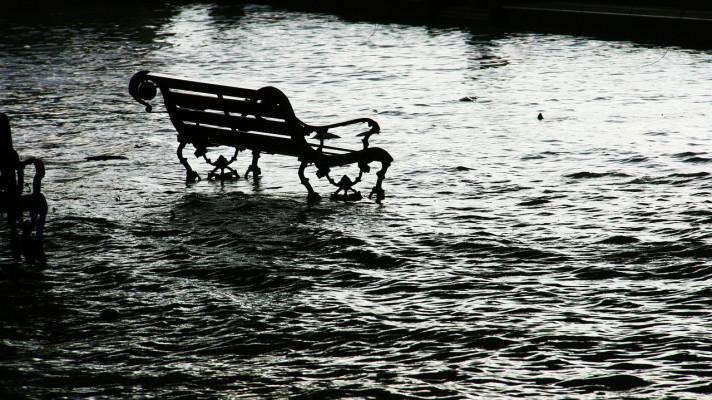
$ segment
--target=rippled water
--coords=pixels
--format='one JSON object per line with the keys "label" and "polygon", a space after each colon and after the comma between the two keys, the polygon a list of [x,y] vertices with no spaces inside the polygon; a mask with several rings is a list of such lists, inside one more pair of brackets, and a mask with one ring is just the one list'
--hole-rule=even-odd
{"label": "rippled water", "polygon": [[[556,35],[525,34],[482,35],[464,30],[345,21],[333,16],[285,12],[257,6],[219,6],[207,4],[143,9],[91,10],[29,22],[23,18],[6,20],[0,30],[0,104],[11,120],[20,154],[43,156],[49,171],[44,183],[51,210],[47,228],[47,269],[11,268],[7,245],[0,247],[0,397],[281,398],[462,398],[559,397],[702,398],[712,394],[712,290],[710,106],[712,102],[712,52]],[[388,149],[395,159],[384,185],[388,197],[382,206],[371,202],[307,204],[293,158],[263,156],[263,180],[184,186],[184,172],[175,158],[175,133],[165,113],[147,113],[126,94],[129,77],[141,68],[250,87],[277,86],[289,95],[299,116],[309,123],[329,123],[356,117],[373,117],[383,128],[372,144]],[[124,160],[87,161],[97,155],[125,156]],[[6,224],[2,221],[0,238],[7,243]],[[328,186],[312,177],[323,195]],[[250,163],[245,154],[240,171]]]}

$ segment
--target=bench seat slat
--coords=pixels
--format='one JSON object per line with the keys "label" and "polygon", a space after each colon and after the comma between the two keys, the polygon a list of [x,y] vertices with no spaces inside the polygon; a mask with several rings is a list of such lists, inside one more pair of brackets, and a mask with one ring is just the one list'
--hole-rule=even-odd
{"label": "bench seat slat", "polygon": [[[295,156],[299,156],[301,153],[295,146],[290,138],[265,135],[257,133],[253,133],[240,131],[234,132],[228,129],[203,126],[188,125],[183,127],[183,132],[198,141],[205,141],[210,146],[228,146],[243,147],[252,150],[256,150],[271,154],[279,154]],[[324,146],[323,154],[328,155],[337,155],[347,153],[353,153],[353,150],[331,146]],[[307,143],[314,149],[318,148],[318,144],[313,143]]]}
{"label": "bench seat slat", "polygon": [[286,123],[282,122],[238,116],[227,116],[223,114],[208,112],[180,109],[177,109],[175,113],[178,120],[184,123],[195,123],[222,127],[244,131],[256,131],[286,136],[290,136],[291,132]]}
{"label": "bench seat slat", "polygon": [[289,138],[271,136],[240,131],[236,132],[226,129],[202,126],[185,126],[183,131],[197,140],[207,142],[208,145],[215,146],[224,146],[243,147],[251,150],[255,150],[270,154],[279,154],[293,156],[299,156],[300,152],[293,144]]}

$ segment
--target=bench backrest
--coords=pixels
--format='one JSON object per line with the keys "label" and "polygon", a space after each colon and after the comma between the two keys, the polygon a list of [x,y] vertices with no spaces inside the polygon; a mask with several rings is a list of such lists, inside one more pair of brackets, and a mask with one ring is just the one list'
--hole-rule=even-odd
{"label": "bench backrest", "polygon": [[11,190],[16,190],[17,180],[16,171],[19,161],[19,157],[17,152],[13,147],[11,130],[10,127],[9,120],[6,114],[0,112],[0,192],[5,192]]}
{"label": "bench backrest", "polygon": [[191,81],[160,74],[150,74],[146,72],[139,83],[130,88],[132,95],[150,109],[149,105],[141,100],[151,100],[155,95],[156,87],[150,88],[151,82],[161,90],[166,108],[179,133],[186,131],[195,132],[195,128],[201,126],[223,128],[243,132],[257,132],[289,137],[303,133],[304,124],[297,119],[288,98],[278,89],[270,87],[255,90],[196,81]]}
{"label": "bench backrest", "polygon": [[24,186],[25,184],[24,180],[25,174],[24,170],[26,165],[33,164],[35,168],[35,172],[32,182],[32,195],[40,193],[41,181],[45,174],[44,165],[41,160],[32,157],[21,160],[17,152],[13,146],[11,130],[9,120],[6,114],[0,112],[0,209],[7,209],[12,202],[18,200],[25,190]]}

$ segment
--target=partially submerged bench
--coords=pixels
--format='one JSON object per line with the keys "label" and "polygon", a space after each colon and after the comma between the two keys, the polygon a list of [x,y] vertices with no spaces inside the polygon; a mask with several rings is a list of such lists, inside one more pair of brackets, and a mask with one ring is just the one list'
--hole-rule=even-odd
{"label": "partially submerged bench", "polygon": [[[13,145],[10,126],[8,118],[5,113],[0,113],[0,213],[6,214],[10,232],[10,243],[15,261],[19,261],[20,254],[24,253],[26,259],[31,262],[35,260],[44,261],[44,254],[42,246],[42,240],[44,225],[48,209],[46,200],[41,191],[41,181],[45,174],[44,164],[41,160],[34,158],[20,159],[18,154]],[[35,171],[32,181],[31,192],[25,190],[25,167],[33,164]]]}
{"label": "partially submerged bench", "polygon": [[[178,159],[185,168],[187,182],[196,182],[201,178],[182,154],[187,144],[191,144],[195,149],[195,156],[204,158],[207,163],[214,167],[206,178],[221,180],[239,178],[238,174],[231,166],[241,150],[252,150],[252,161],[244,175],[258,177],[261,172],[257,163],[261,153],[295,156],[300,162],[298,173],[301,183],[306,187],[310,201],[320,199],[303,173],[308,165],[315,165],[317,178],[325,177],[337,188],[330,198],[340,200],[358,200],[362,195],[353,188],[370,169],[369,164],[374,161],[381,162],[381,169],[376,173],[377,181],[368,197],[380,202],[385,196],[382,184],[385,174],[393,159],[384,149],[369,146],[369,138],[380,131],[378,124],[369,118],[361,118],[323,126],[308,125],[297,118],[287,97],[279,90],[273,87],[265,87],[255,90],[196,81],[141,70],[130,79],[129,93],[150,112],[153,107],[146,102],[154,99],[159,88],[163,96],[165,107],[178,134]],[[329,130],[355,124],[367,124],[368,130],[358,134],[362,139],[362,149],[354,150],[324,145],[325,140],[338,138]],[[344,175],[338,182],[330,176],[331,168],[355,163],[359,170],[357,178],[352,179]],[[236,150],[230,160],[221,154],[215,161],[207,157],[208,147],[229,146]]]}

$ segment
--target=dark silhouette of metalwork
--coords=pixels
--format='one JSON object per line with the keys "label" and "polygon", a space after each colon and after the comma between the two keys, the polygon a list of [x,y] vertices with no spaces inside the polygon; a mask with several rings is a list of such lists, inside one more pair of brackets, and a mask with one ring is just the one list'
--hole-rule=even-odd
{"label": "dark silhouette of metalwork", "polygon": [[[362,174],[370,172],[370,163],[376,161],[381,162],[381,168],[376,174],[378,180],[368,196],[379,202],[386,197],[382,185],[387,170],[393,160],[389,153],[381,148],[369,146],[369,138],[380,131],[379,125],[372,119],[360,118],[323,126],[308,125],[297,118],[286,94],[273,87],[265,87],[255,90],[195,81],[141,70],[130,79],[129,93],[150,112],[153,107],[147,102],[155,98],[160,88],[169,117],[178,133],[178,159],[186,170],[186,183],[200,181],[200,176],[190,165],[182,152],[188,143],[195,148],[194,156],[203,158],[214,169],[208,173],[207,180],[218,180],[239,179],[239,174],[231,166],[241,150],[252,150],[252,162],[243,176],[247,177],[251,173],[255,179],[262,174],[257,162],[262,153],[287,155],[297,157],[300,162],[298,173],[301,183],[307,188],[309,201],[320,199],[305,176],[305,169],[310,165],[315,165],[317,178],[325,178],[338,189],[331,196],[332,200],[359,200],[363,196],[353,187],[362,180]],[[362,139],[362,149],[354,150],[324,145],[326,140],[339,137],[328,130],[355,124],[367,124],[368,130],[358,134]],[[354,180],[345,175],[337,182],[330,176],[331,168],[355,163],[359,169],[358,176]],[[236,149],[229,159],[221,154],[215,161],[207,157],[207,148],[227,145]]]}
{"label": "dark silhouette of metalwork", "polygon": [[[45,174],[44,163],[38,158],[28,158],[21,160],[13,145],[11,131],[8,117],[4,113],[0,113],[0,212],[6,214],[10,232],[10,243],[15,261],[19,262],[22,253],[29,263],[45,261],[42,241],[44,225],[48,209],[45,197],[41,192],[41,181]],[[31,192],[26,192],[24,179],[25,175],[24,170],[27,165],[33,165],[35,170],[31,186]]]}

